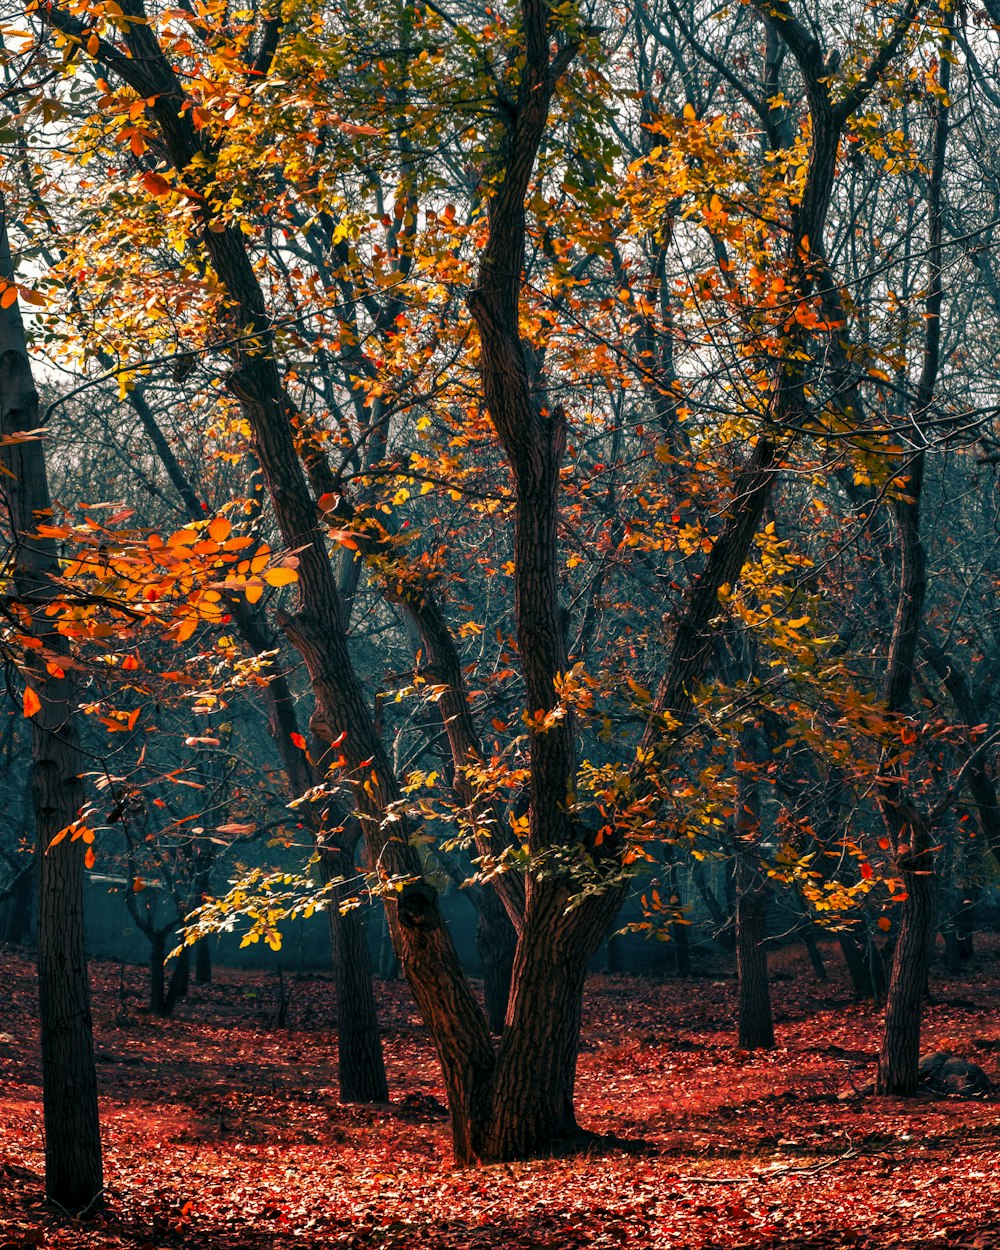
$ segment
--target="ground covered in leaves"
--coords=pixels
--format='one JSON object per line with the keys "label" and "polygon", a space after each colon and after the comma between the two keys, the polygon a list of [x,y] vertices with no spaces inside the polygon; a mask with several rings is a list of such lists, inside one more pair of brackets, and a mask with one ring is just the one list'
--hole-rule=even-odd
{"label": "ground covered in leaves", "polygon": [[[852,1003],[833,949],[828,983],[817,982],[797,951],[780,952],[772,962],[779,1050],[748,1055],[733,1040],[734,984],[721,969],[683,982],[596,977],[589,986],[578,1087],[580,1124],[635,1144],[521,1164],[460,1169],[450,1163],[447,1122],[433,1052],[404,985],[380,985],[392,1103],[377,1107],[342,1106],[337,1102],[334,1071],[335,996],[329,979],[284,980],[285,1027],[277,1026],[282,991],[275,976],[219,970],[212,986],[195,987],[170,1021],[143,1012],[144,972],[101,963],[92,966],[107,1187],[103,1213],[72,1221],[44,1207],[38,1048],[32,965],[21,953],[0,952],[0,1250],[32,1246],[158,1250],[169,1247],[324,1250],[328,1247],[489,1250],[504,1247],[837,1250],[1000,1247],[1000,1102],[836,1099],[839,1091],[872,1075],[880,1021],[873,1008]],[[1000,1079],[1000,943],[993,940],[960,980],[934,980],[923,1049],[951,1049]]]}

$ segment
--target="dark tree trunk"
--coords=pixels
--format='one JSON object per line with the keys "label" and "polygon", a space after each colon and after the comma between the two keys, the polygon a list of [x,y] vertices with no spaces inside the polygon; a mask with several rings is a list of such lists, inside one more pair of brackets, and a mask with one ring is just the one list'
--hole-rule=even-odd
{"label": "dark tree trunk", "polygon": [[491,1109],[480,1144],[482,1159],[500,1160],[521,1158],[545,1152],[555,1143],[578,1134],[573,1098],[586,971],[620,902],[613,897],[595,900],[585,928],[580,922],[580,909],[566,913],[569,892],[559,882],[531,882],[525,934],[518,945],[513,974],[513,995],[499,1049]]}
{"label": "dark tree trunk", "polygon": [[[948,32],[938,70],[941,95],[933,97],[934,139],[928,186],[928,282],[924,305],[924,357],[911,419],[917,431],[918,448],[910,458],[906,493],[892,502],[901,545],[900,585],[890,649],[886,687],[887,711],[901,713],[909,703],[927,586],[926,557],[920,530],[920,507],[925,474],[925,453],[919,423],[932,406],[940,359],[942,283],[942,192],[948,131],[948,92],[950,81],[950,45],[955,13],[948,10],[943,19]],[[917,1090],[921,1021],[934,935],[935,887],[934,860],[927,823],[906,796],[906,766],[894,765],[887,771],[899,779],[881,791],[880,803],[906,889],[888,993],[885,1026],[875,1086],[877,1094],[913,1095]]]}
{"label": "dark tree trunk", "polygon": [[679,977],[688,977],[691,972],[689,929],[682,916],[683,908],[683,897],[680,886],[677,862],[673,861],[670,866],[668,878],[670,889],[670,905],[677,918],[672,921],[670,931],[674,957],[674,972]]}
{"label": "dark tree trunk", "polygon": [[877,1005],[884,1001],[887,987],[885,970],[886,966],[883,956],[867,934],[862,938],[855,929],[841,931],[837,937],[851,981],[855,998],[860,1001],[871,1000]]}
{"label": "dark tree trunk", "polygon": [[205,985],[212,983],[213,977],[212,956],[211,947],[207,938],[203,938],[195,944],[195,978],[196,984]]}
{"label": "dark tree trunk", "polygon": [[975,953],[974,944],[974,935],[976,931],[979,889],[978,885],[965,888],[961,893],[960,903],[956,916],[956,928],[959,944],[960,957],[964,960],[973,959]]}
{"label": "dark tree trunk", "polygon": [[36,874],[33,863],[29,865],[19,873],[11,887],[8,897],[3,901],[2,924],[0,924],[0,941],[13,945],[21,945],[30,933],[33,906],[35,897],[35,884]]}
{"label": "dark tree trunk", "polygon": [[[163,1015],[172,1015],[177,1003],[186,997],[190,984],[191,951],[189,946],[183,945],[175,960],[171,973],[169,985],[163,1003]],[[172,941],[175,935],[170,933]]]}
{"label": "dark tree trunk", "polygon": [[737,852],[736,889],[736,948],[739,995],[738,1042],[741,1048],[748,1050],[773,1048],[775,1044],[769,986],[767,961],[766,880],[755,862],[746,852]]}
{"label": "dark tree trunk", "polygon": [[828,976],[822,954],[811,928],[807,926],[802,930],[802,940],[805,947],[812,967],[817,980],[824,982],[828,980]]}
{"label": "dark tree trunk", "polygon": [[875,1086],[875,1094],[911,1096],[917,1092],[922,1012],[925,998],[935,926],[935,887],[932,850],[926,826],[915,813],[910,813],[909,827],[905,832],[910,842],[901,844],[898,859],[907,895],[902,905],[902,917],[894,954],[887,1002],[885,1026]]}
{"label": "dark tree trunk", "polygon": [[[342,912],[338,906],[346,895],[342,886],[335,895],[328,912],[333,953],[337,999],[339,1096],[342,1102],[375,1103],[388,1101],[388,1088],[372,981],[370,958],[361,909],[354,907]],[[325,851],[323,855],[324,871],[332,878],[354,876],[353,853]]]}
{"label": "dark tree trunk", "polygon": [[150,972],[149,1011],[157,1015],[167,1014],[165,1009],[166,993],[165,961],[166,955],[166,935],[158,930],[147,935],[150,942],[149,964]]}
{"label": "dark tree trunk", "polygon": [[510,994],[512,974],[517,943],[517,936],[503,903],[488,883],[480,893],[476,936],[477,947],[483,970],[485,1006],[491,1032],[497,1036],[503,1031]]}
{"label": "dark tree trunk", "polygon": [[[86,766],[80,750],[75,718],[77,701],[67,644],[41,609],[59,593],[53,581],[61,575],[55,541],[35,534],[39,516],[48,516],[51,506],[42,442],[29,440],[0,448],[8,526],[13,542],[13,589],[30,614],[22,622],[23,639],[40,647],[25,647],[24,676],[41,704],[32,716],[32,787],[38,872],[38,968],[47,1198],[72,1213],[99,1203],[104,1189],[87,965],[84,951],[83,894],[84,841],[66,834],[79,816],[84,798],[81,776]],[[6,436],[36,430],[40,423],[38,396],[34,384],[17,301],[0,311],[0,434]],[[7,207],[0,196],[0,278],[14,282],[5,218]],[[64,662],[58,676],[48,671],[45,661]]]}

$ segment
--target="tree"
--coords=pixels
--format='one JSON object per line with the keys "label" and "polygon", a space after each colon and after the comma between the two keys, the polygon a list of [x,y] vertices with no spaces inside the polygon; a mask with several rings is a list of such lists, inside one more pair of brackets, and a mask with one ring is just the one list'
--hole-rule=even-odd
{"label": "tree", "polygon": [[17,298],[19,292],[7,235],[6,202],[0,191],[0,457],[4,471],[4,512],[12,546],[7,566],[12,587],[8,611],[14,615],[23,652],[24,711],[32,723],[32,798],[38,878],[38,972],[46,1162],[45,1183],[47,1199],[74,1213],[101,1202],[103,1179],[95,1062],[83,928],[83,868],[93,836],[81,823],[83,760],[79,748],[72,664],[67,643],[46,608],[60,597],[57,543],[38,530],[51,511],[37,392]]}

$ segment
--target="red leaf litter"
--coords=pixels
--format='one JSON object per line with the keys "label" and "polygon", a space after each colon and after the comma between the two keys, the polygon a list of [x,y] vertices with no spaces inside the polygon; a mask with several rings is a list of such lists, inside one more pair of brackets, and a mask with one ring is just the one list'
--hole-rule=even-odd
{"label": "red leaf litter", "polygon": [[[280,996],[275,976],[220,969],[214,985],[194,988],[171,1021],[144,1013],[145,972],[102,963],[92,968],[105,1155],[106,1207],[88,1218],[71,1219],[44,1204],[41,1111],[33,967],[21,953],[0,952],[0,1250],[28,1247],[241,1250],[359,1248],[495,1250],[502,1247],[827,1250],[880,1248],[984,1250],[1000,1247],[1000,1102],[836,1099],[840,1090],[871,1078],[879,1039],[879,1012],[851,1002],[834,947],[827,949],[831,981],[816,983],[797,951],[778,953],[772,965],[779,1050],[751,1055],[737,1050],[733,1039],[734,985],[721,963],[713,974],[681,982],[595,977],[588,988],[578,1086],[578,1113],[584,1128],[619,1138],[567,1156],[469,1169],[452,1165],[442,1091],[431,1045],[403,984],[379,985],[392,1103],[376,1107],[339,1105],[335,1085],[335,1002],[331,981],[318,975],[295,981],[285,1029],[274,1025]],[[923,1049],[951,1049],[1000,1078],[1000,941],[989,939],[963,978],[933,982]]]}

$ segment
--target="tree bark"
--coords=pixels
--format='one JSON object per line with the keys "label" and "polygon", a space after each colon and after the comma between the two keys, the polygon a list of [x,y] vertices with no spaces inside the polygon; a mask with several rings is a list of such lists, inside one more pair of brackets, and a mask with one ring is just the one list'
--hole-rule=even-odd
{"label": "tree bark", "polygon": [[[738,990],[738,1045],[747,1050],[774,1048],[775,1043],[767,961],[767,880],[761,869],[756,849],[760,838],[759,800],[755,773],[744,770],[739,773],[735,835],[737,840],[734,859],[736,898],[736,921],[735,926]],[[741,751],[745,768],[752,765],[750,749]]]}
{"label": "tree bark", "polygon": [[[87,967],[84,949],[83,904],[84,841],[64,833],[78,820],[84,797],[81,776],[84,768],[76,722],[76,696],[67,645],[43,610],[46,604],[60,597],[54,580],[61,575],[55,541],[37,534],[38,522],[52,515],[43,442],[30,440],[0,447],[4,506],[14,544],[13,587],[23,612],[22,639],[26,643],[23,674],[41,704],[32,717],[32,785],[38,871],[38,968],[47,1198],[73,1213],[98,1204],[104,1187]],[[7,437],[38,429],[40,409],[17,302],[0,310],[0,435]],[[0,278],[12,284],[14,277],[6,226],[6,206],[0,195]]]}
{"label": "tree bark", "polygon": [[903,835],[909,841],[899,844],[898,863],[908,895],[905,903],[894,956],[887,1000],[885,1024],[875,1085],[876,1095],[912,1096],[917,1092],[920,1043],[920,1026],[927,985],[935,926],[935,880],[929,832],[919,815],[910,809]]}
{"label": "tree bark", "polygon": [[[375,1103],[388,1101],[389,1093],[381,1045],[377,1012],[373,990],[369,951],[360,907],[353,907],[342,913],[339,905],[348,894],[342,886],[336,891],[328,911],[337,995],[338,1062],[339,1097],[342,1102]],[[321,863],[326,880],[342,877],[349,879],[354,876],[353,852],[324,849],[321,853]]]}

